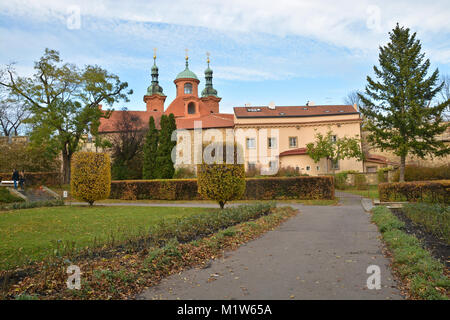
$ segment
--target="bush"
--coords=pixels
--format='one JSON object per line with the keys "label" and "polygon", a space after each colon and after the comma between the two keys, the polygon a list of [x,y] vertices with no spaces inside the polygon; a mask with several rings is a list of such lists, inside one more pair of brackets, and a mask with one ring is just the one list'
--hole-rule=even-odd
{"label": "bush", "polygon": [[366,177],[364,173],[355,173],[354,176],[354,183],[358,191],[359,190],[367,190],[368,187]]}
{"label": "bush", "polygon": [[25,200],[10,193],[10,191],[5,187],[0,187],[0,204],[3,203],[7,203],[22,202]]}
{"label": "bush", "polygon": [[[416,181],[439,180],[446,180],[450,179],[450,164],[434,167],[428,167],[412,165],[407,165],[405,168],[405,182],[412,181]],[[393,177],[393,181],[398,182],[399,180],[399,170],[397,170]]]}
{"label": "bush", "polygon": [[228,201],[240,199],[244,193],[246,185],[245,178],[245,170],[243,164],[202,164],[197,166],[198,184],[198,192],[206,198],[217,201],[222,209],[226,203]]}
{"label": "bush", "polygon": [[402,183],[398,182],[390,183],[383,183],[378,186],[380,201],[398,201],[421,202],[446,203],[450,203],[450,180],[444,180],[440,181],[428,181],[406,182]]}
{"label": "bush", "polygon": [[10,143],[0,140],[0,172],[8,173],[13,171],[13,169],[24,170],[28,172],[51,172],[58,171],[61,166],[61,160],[53,154],[49,153],[46,145],[36,146],[32,146],[26,142],[14,142]]}
{"label": "bush", "polygon": [[196,176],[196,171],[188,167],[180,167],[176,169],[173,178],[176,179],[186,179],[195,178]]}
{"label": "bush", "polygon": [[444,239],[450,246],[450,207],[446,205],[434,204],[420,203],[410,204],[405,204],[403,207],[403,211],[407,217],[411,219],[415,223],[422,225],[428,232],[432,233],[438,237]]}
{"label": "bush", "polygon": [[388,182],[386,173],[393,169],[390,167],[387,167],[383,168],[379,168],[377,171],[377,177],[378,183],[381,183]]}
{"label": "bush", "polygon": [[[262,200],[305,199],[303,200],[316,199],[334,199],[334,190],[333,177],[328,176],[314,177],[305,177],[280,178],[273,177],[269,178],[247,178],[245,190],[241,200],[251,199]],[[197,179],[175,179],[157,180],[134,180],[112,181],[110,199],[134,200],[138,199],[161,200],[199,200],[206,199],[198,193]]]}
{"label": "bush", "polygon": [[[58,172],[25,172],[25,185],[30,185],[41,186],[39,185],[52,186],[61,185],[61,174]],[[12,172],[6,173],[0,173],[0,180],[11,180]]]}
{"label": "bush", "polygon": [[0,206],[0,210],[10,210],[25,209],[41,207],[43,207],[64,206],[64,201],[60,199],[56,199],[54,200],[50,200],[26,202],[24,202],[26,201],[13,203],[9,205],[6,205]]}
{"label": "bush", "polygon": [[275,176],[278,177],[292,177],[301,176],[301,175],[300,171],[295,168],[291,166],[285,166],[287,167],[283,167],[279,168],[279,169]]}
{"label": "bush", "polygon": [[91,205],[96,201],[108,198],[111,188],[111,178],[110,159],[109,155],[105,153],[85,152],[78,152],[73,155],[71,171],[71,190],[74,197],[79,200],[87,202]]}

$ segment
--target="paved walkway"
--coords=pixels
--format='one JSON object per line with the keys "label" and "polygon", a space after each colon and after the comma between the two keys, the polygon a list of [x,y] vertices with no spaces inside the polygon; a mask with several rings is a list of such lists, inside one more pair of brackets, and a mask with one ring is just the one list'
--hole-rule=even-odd
{"label": "paved walkway", "polygon": [[[298,204],[288,204],[299,209],[301,213],[290,219],[275,230],[268,232],[258,239],[241,246],[235,251],[227,252],[224,258],[213,260],[207,269],[191,269],[164,279],[159,285],[150,288],[137,297],[137,299],[321,299],[402,299],[388,268],[388,260],[381,254],[381,242],[376,238],[379,234],[375,225],[371,224],[369,216],[361,207],[361,197],[343,193],[338,193],[342,203],[338,206],[306,206]],[[378,265],[381,270],[381,290],[367,289],[366,282],[369,276],[366,272],[368,265]]]}

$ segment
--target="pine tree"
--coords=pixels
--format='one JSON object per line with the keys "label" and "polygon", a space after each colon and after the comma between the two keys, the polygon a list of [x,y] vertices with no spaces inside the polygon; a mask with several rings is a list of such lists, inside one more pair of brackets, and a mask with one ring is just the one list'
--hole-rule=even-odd
{"label": "pine tree", "polygon": [[443,112],[449,104],[450,99],[438,104],[434,98],[443,89],[443,83],[439,83],[439,73],[437,69],[427,78],[430,62],[421,51],[421,43],[416,37],[416,33],[410,34],[409,28],[400,27],[398,25],[389,33],[390,41],[387,45],[380,47],[379,60],[380,67],[374,66],[374,70],[377,80],[367,77],[367,84],[364,94],[359,94],[361,101],[361,111],[366,118],[365,129],[369,132],[368,142],[382,150],[392,150],[400,159],[400,181],[404,181],[404,172],[406,157],[410,154],[423,158],[427,156],[441,156],[450,153],[450,148],[445,146],[443,142],[436,139],[436,136],[444,132],[449,125],[443,122]]}
{"label": "pine tree", "polygon": [[155,121],[152,115],[149,120],[149,130],[146,136],[143,151],[144,151],[143,172],[143,179],[153,179],[157,178],[157,167],[156,163],[158,142],[158,131],[156,128]]}
{"label": "pine tree", "polygon": [[160,122],[161,129],[159,133],[159,143],[157,151],[156,163],[157,169],[157,177],[161,179],[172,179],[175,171],[174,167],[174,163],[172,160],[172,150],[176,145],[176,141],[171,140],[173,131],[176,130],[176,125],[174,115],[170,114],[169,116],[163,115]]}

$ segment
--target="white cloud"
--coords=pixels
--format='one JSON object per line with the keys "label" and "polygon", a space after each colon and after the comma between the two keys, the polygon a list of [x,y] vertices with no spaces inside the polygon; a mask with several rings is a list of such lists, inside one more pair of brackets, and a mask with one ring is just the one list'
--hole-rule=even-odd
{"label": "white cloud", "polygon": [[357,2],[348,0],[338,1],[325,0],[319,1],[260,0],[243,2],[239,0],[217,1],[196,1],[190,0],[168,1],[106,1],[84,0],[75,2],[52,0],[30,1],[11,0],[3,2],[0,6],[2,12],[12,15],[24,15],[38,20],[57,19],[63,20],[67,16],[69,7],[76,4],[80,6],[82,15],[86,15],[99,18],[141,22],[157,22],[211,28],[227,32],[231,31],[244,32],[261,32],[281,36],[294,35],[308,37],[336,45],[354,49],[372,49],[377,47],[380,42],[386,39],[386,34],[398,21],[420,32],[422,37],[441,32],[450,32],[448,20],[450,16],[450,7],[446,0],[434,0],[432,4],[422,1],[377,1],[361,0]]}

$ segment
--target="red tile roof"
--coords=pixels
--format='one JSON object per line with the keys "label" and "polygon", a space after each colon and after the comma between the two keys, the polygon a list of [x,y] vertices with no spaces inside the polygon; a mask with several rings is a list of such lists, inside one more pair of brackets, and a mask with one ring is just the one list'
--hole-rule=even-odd
{"label": "red tile roof", "polygon": [[[202,121],[202,128],[230,128],[234,127],[234,114],[226,114],[218,113],[216,114],[208,114],[208,115],[195,118],[184,118],[180,117],[176,118],[177,129],[194,129],[194,121]],[[109,119],[102,118],[100,123],[99,132],[102,133],[108,133],[117,132],[117,124],[121,119],[123,111],[113,111]],[[155,120],[156,126],[159,130],[159,125],[162,114],[161,112],[149,111],[124,111],[133,116],[137,116],[141,121],[141,125],[142,129],[146,129],[148,127],[148,123],[150,116],[153,116]]]}
{"label": "red tile roof", "polygon": [[234,127],[234,114],[227,114],[217,113],[215,114],[208,114],[208,115],[195,118],[176,118],[177,129],[194,129],[194,121],[202,121],[202,128],[230,128]]}
{"label": "red tile roof", "polygon": [[297,155],[303,155],[307,154],[307,148],[298,148],[296,149],[288,150],[280,153],[279,156],[282,157],[280,156]]}
{"label": "red tile roof", "polygon": [[140,124],[142,129],[147,128],[150,116],[154,116],[156,127],[159,129],[160,120],[162,113],[153,111],[113,111],[108,119],[104,118],[100,119],[99,133],[117,132],[116,126],[118,122],[120,122],[123,112],[126,112],[132,116],[137,116],[140,120]]}
{"label": "red tile roof", "polygon": [[279,106],[272,109],[266,106],[235,107],[234,112],[237,118],[254,118],[291,117],[306,117],[317,116],[359,114],[352,105],[315,105],[313,106]]}

